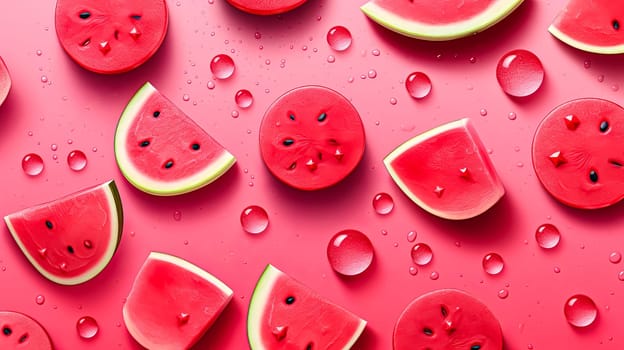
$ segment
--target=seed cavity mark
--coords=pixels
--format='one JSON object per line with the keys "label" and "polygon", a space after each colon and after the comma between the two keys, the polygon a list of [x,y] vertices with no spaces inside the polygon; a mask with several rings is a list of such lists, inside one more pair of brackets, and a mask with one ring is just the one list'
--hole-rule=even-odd
{"label": "seed cavity mark", "polygon": [[311,342],[306,345],[306,349],[304,350],[312,350],[313,348],[313,343]]}
{"label": "seed cavity mark", "polygon": [[164,168],[169,169],[174,165],[174,161],[171,159],[167,161],[166,161],[163,166]]}
{"label": "seed cavity mark", "polygon": [[91,15],[91,13],[87,11],[84,11],[80,13],[79,16],[82,19],[88,19]]}
{"label": "seed cavity mark", "polygon": [[18,341],[20,344],[25,342],[27,341],[29,337],[28,333],[24,333],[19,339]]}
{"label": "seed cavity mark", "polygon": [[194,143],[191,145],[191,149],[194,150],[198,150],[200,149],[200,145],[198,143]]}
{"label": "seed cavity mark", "polygon": [[114,33],[114,38],[117,40],[119,40],[119,30],[115,30]]}
{"label": "seed cavity mark", "polygon": [[53,225],[51,221],[47,220],[46,219],[45,224],[48,229],[52,229],[53,227]]}
{"label": "seed cavity mark", "polygon": [[298,163],[294,162],[293,163],[292,162],[288,168],[290,170],[294,170],[296,168],[297,164]]}
{"label": "seed cavity mark", "polygon": [[623,163],[621,161],[613,159],[609,159],[608,162],[613,165],[617,167],[622,167],[623,165]]}
{"label": "seed cavity mark", "polygon": [[620,22],[616,19],[615,18],[612,22],[612,26],[614,30],[618,31],[620,28]]}
{"label": "seed cavity mark", "polygon": [[294,144],[294,140],[292,139],[286,139],[283,141],[283,145],[286,146],[290,146]]}
{"label": "seed cavity mark", "polygon": [[600,122],[599,127],[600,132],[603,133],[607,132],[609,129],[609,125],[608,121],[604,120]]}
{"label": "seed cavity mark", "polygon": [[133,15],[130,16],[130,17],[135,20],[140,20],[142,16],[137,14]]}
{"label": "seed cavity mark", "polygon": [[441,313],[444,318],[446,318],[448,315],[448,310],[443,304],[441,307]]}
{"label": "seed cavity mark", "polygon": [[598,182],[598,176],[597,172],[593,169],[589,171],[589,177],[590,181],[594,183]]}
{"label": "seed cavity mark", "polygon": [[146,147],[150,145],[150,141],[149,140],[145,140],[139,143],[140,148],[141,147]]}
{"label": "seed cavity mark", "polygon": [[285,299],[285,303],[289,305],[293,304],[295,302],[295,298],[293,296],[289,296]]}
{"label": "seed cavity mark", "polygon": [[12,333],[12,329],[8,327],[4,327],[3,330],[3,334],[7,336],[11,335]]}
{"label": "seed cavity mark", "polygon": [[428,336],[432,336],[433,335],[433,331],[429,328],[424,328],[423,331],[424,334]]}
{"label": "seed cavity mark", "polygon": [[320,114],[317,119],[319,121],[317,122],[322,122],[326,120],[327,118],[327,114],[324,112]]}
{"label": "seed cavity mark", "polygon": [[68,247],[67,245],[67,250],[70,254],[74,254],[75,253],[74,249],[70,244]]}
{"label": "seed cavity mark", "polygon": [[156,118],[158,118],[160,115],[160,111],[154,111],[153,113],[153,117]]}
{"label": "seed cavity mark", "polygon": [[91,38],[88,38],[86,39],[82,42],[79,44],[84,47],[85,47],[89,45],[91,41]]}

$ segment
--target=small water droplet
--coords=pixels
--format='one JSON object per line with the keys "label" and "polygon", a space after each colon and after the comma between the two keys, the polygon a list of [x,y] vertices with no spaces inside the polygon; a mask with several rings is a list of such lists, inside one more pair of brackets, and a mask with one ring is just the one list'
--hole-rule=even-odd
{"label": "small water droplet", "polygon": [[230,78],[233,74],[235,70],[235,66],[234,62],[231,57],[225,54],[219,54],[212,59],[210,63],[210,67],[211,71],[217,79],[226,79]]}
{"label": "small water droplet", "polygon": [[504,267],[504,262],[502,258],[499,254],[495,253],[489,253],[483,258],[482,265],[485,272],[491,275],[495,275],[500,274]]}
{"label": "small water droplet", "polygon": [[418,268],[414,266],[410,266],[409,269],[409,271],[410,275],[414,276],[418,274]]}
{"label": "small water droplet", "polygon": [[245,208],[241,214],[240,219],[241,224],[243,229],[247,232],[253,234],[259,234],[265,231],[269,224],[269,220],[268,215],[264,208],[259,206],[253,205]]}
{"label": "small water droplet", "polygon": [[409,231],[407,234],[407,241],[411,243],[412,242],[414,242],[417,237],[417,232],[415,231]]}
{"label": "small water droplet", "polygon": [[487,109],[483,108],[481,109],[480,110],[480,115],[485,117],[485,115],[486,117],[488,113]]}
{"label": "small water droplet", "polygon": [[501,299],[506,299],[508,297],[509,293],[507,289],[502,289],[498,291],[498,297]]}
{"label": "small water droplet", "polygon": [[469,62],[473,64],[477,62],[477,58],[473,56],[472,55],[469,59]]}
{"label": "small water droplet", "polygon": [[237,105],[241,108],[248,108],[252,105],[253,101],[253,97],[250,91],[245,89],[240,89],[235,95],[235,101]]}
{"label": "small water droplet", "polygon": [[620,281],[624,281],[624,269],[622,272],[621,270],[618,274],[618,278]]}
{"label": "small water droplet", "polygon": [[382,229],[381,231],[381,235],[383,236],[387,236],[388,235],[388,231],[386,229]]}
{"label": "small water droplet", "polygon": [[77,330],[80,337],[84,339],[90,339],[96,336],[99,330],[99,326],[94,318],[90,316],[84,316],[79,319],[76,325]]}
{"label": "small water droplet", "polygon": [[175,221],[181,221],[182,216],[182,212],[179,210],[175,210],[173,214],[173,217]]}
{"label": "small water droplet", "polygon": [[591,66],[591,61],[587,59],[584,62],[584,67],[585,69],[589,69]]}
{"label": "small water droplet", "polygon": [[216,86],[214,82],[212,81],[208,81],[207,86],[207,88],[211,90],[215,88]]}
{"label": "small water droplet", "polygon": [[182,98],[185,102],[190,100],[190,96],[188,94],[184,94]]}
{"label": "small water droplet", "polygon": [[605,77],[603,76],[605,75],[598,75],[597,78],[598,82],[603,82]]}
{"label": "small water droplet", "polygon": [[422,266],[426,265],[430,263],[433,257],[433,253],[431,248],[427,244],[423,243],[417,243],[412,247],[411,252],[411,257],[413,262],[418,265]]}
{"label": "small water droplet", "polygon": [[43,305],[45,302],[45,296],[41,295],[37,295],[35,299],[36,304],[39,305]]}
{"label": "small water droplet", "polygon": [[391,105],[396,105],[398,101],[397,100],[396,98],[392,97],[389,101]]}
{"label": "small water droplet", "polygon": [[43,160],[39,155],[34,153],[30,153],[25,156],[22,160],[22,168],[25,173],[30,176],[36,176],[42,173],[44,169],[44,165]]}
{"label": "small water droplet", "polygon": [[371,264],[373,259],[374,253],[373,245],[367,236],[363,233],[357,230],[347,229],[337,233],[331,238],[327,248],[327,256],[330,266],[338,273],[347,276],[353,276],[363,273]]}
{"label": "small water droplet", "polygon": [[42,50],[36,50],[36,54],[37,56],[41,56],[42,54]]}
{"label": "small water droplet", "polygon": [[561,271],[560,267],[556,266],[553,268],[553,271],[556,273],[560,273]]}
{"label": "small water droplet", "polygon": [[592,324],[596,319],[598,311],[594,301],[586,295],[578,294],[569,298],[566,302],[564,308],[564,314],[568,323],[576,327],[586,327]]}
{"label": "small water droplet", "polygon": [[405,85],[408,92],[412,97],[417,99],[421,99],[429,95],[432,88],[432,84],[430,79],[425,73],[419,72],[413,72],[406,77]]}
{"label": "small water droplet", "polygon": [[255,31],[254,36],[256,39],[261,39],[262,35],[260,32],[256,32]]}
{"label": "small water droplet", "polygon": [[611,90],[615,92],[619,91],[620,87],[619,84],[614,84],[611,86]]}
{"label": "small water droplet", "polygon": [[560,238],[560,233],[557,227],[551,224],[547,223],[539,226],[535,233],[535,238],[538,244],[542,248],[547,249],[551,249],[555,247],[559,244]]}
{"label": "small water droplet", "polygon": [[432,272],[431,272],[429,277],[430,277],[431,280],[438,280],[439,278],[439,273],[435,271],[434,271]]}
{"label": "small water droplet", "polygon": [[58,149],[58,145],[56,144],[51,144],[51,147],[50,147],[52,151],[57,151]]}
{"label": "small water droplet", "polygon": [[239,112],[237,110],[233,110],[231,113],[231,117],[234,118],[238,118],[239,116]]}
{"label": "small water droplet", "polygon": [[614,251],[616,252],[612,252],[609,257],[609,261],[614,264],[621,262],[622,258],[622,256],[620,252]]}
{"label": "small water droplet", "polygon": [[377,77],[377,73],[376,70],[372,69],[370,70],[369,70],[367,74],[369,78],[373,79]]}
{"label": "small water droplet", "polygon": [[380,50],[376,49],[372,49],[374,50],[371,50],[371,54],[374,56],[380,56]]}
{"label": "small water droplet", "polygon": [[71,144],[69,145],[73,144],[73,140],[72,139],[68,139],[67,142],[67,144]]}
{"label": "small water droplet", "polygon": [[74,150],[69,153],[67,159],[68,164],[70,168],[71,169],[75,171],[82,171],[87,165],[87,158],[85,154],[81,151],[79,150]]}
{"label": "small water droplet", "polygon": [[508,119],[511,120],[516,120],[517,118],[517,114],[514,112],[509,112],[508,115]]}
{"label": "small water droplet", "polygon": [[519,97],[529,96],[538,90],[542,84],[544,77],[544,69],[541,62],[537,56],[531,52],[526,50],[513,50],[504,55],[498,62],[496,73],[497,79],[504,92],[512,96]]}
{"label": "small water droplet", "polygon": [[48,81],[48,77],[46,75],[42,75],[40,79],[42,83],[47,83]]}
{"label": "small water droplet", "polygon": [[392,211],[394,207],[394,203],[392,198],[389,194],[385,193],[379,193],[374,196],[373,201],[373,207],[376,212],[381,215],[387,215]]}
{"label": "small water droplet", "polygon": [[329,55],[327,58],[327,62],[330,63],[334,63],[335,61],[335,57],[333,55]]}
{"label": "small water droplet", "polygon": [[343,51],[347,50],[350,46],[352,42],[352,38],[351,34],[348,29],[342,26],[335,26],[328,31],[326,38],[328,43],[330,47],[336,51]]}

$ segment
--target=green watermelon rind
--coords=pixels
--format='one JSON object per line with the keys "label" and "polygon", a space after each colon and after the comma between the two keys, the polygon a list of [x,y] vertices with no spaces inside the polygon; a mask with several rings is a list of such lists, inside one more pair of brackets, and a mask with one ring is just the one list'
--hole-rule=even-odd
{"label": "green watermelon rind", "polygon": [[620,54],[624,53],[624,44],[619,45],[607,46],[603,46],[595,45],[575,39],[568,34],[560,30],[556,23],[554,23],[549,26],[548,30],[553,36],[561,41],[566,44],[570,46],[583,51],[592,53],[613,55]]}
{"label": "green watermelon rind", "polygon": [[[222,309],[218,312],[217,317],[229,303],[233,297],[233,290],[218,278],[196,265],[179,257],[165,253],[151,251],[137,275],[140,277],[144,267],[148,265],[150,261],[157,260],[173,265],[190,272],[220,290],[226,296],[226,300]],[[122,316],[126,327],[128,331],[135,340],[144,347],[149,348],[152,344],[135,325],[132,314],[129,310],[128,303],[125,303],[122,310]],[[135,281],[127,299],[129,300],[134,291]],[[166,344],[159,344],[165,348]]]}
{"label": "green watermelon rind", "polygon": [[135,117],[149,99],[152,94],[159,93],[150,82],[146,82],[135,94],[129,102],[122,113],[116,128],[115,139],[115,155],[118,166],[125,178],[135,187],[149,194],[161,196],[169,196],[178,195],[194,191],[211,183],[227,172],[236,163],[236,158],[224,148],[222,148],[222,154],[201,171],[177,181],[160,181],[146,175],[139,169],[134,164],[127,152],[124,151],[126,144],[126,136]]}
{"label": "green watermelon rind", "polygon": [[[80,191],[58,199],[55,201],[62,200],[83,193],[101,190],[106,193],[107,201],[111,210],[109,212],[111,229],[109,235],[110,239],[108,247],[101,259],[100,263],[95,265],[83,274],[69,278],[64,278],[58,275],[50,273],[43,268],[32,255],[28,252],[11,222],[12,217],[21,213],[19,212],[5,216],[4,220],[9,230],[15,241],[30,263],[45,277],[51,281],[63,285],[77,285],[89,281],[101,273],[111,260],[116,251],[121,239],[123,222],[123,212],[121,199],[116,185],[113,179],[100,185]],[[46,203],[34,207],[52,204],[56,201]]]}
{"label": "green watermelon rind", "polygon": [[485,11],[475,16],[465,20],[446,24],[433,24],[425,23],[403,18],[400,14],[394,13],[371,0],[360,7],[361,11],[372,20],[385,28],[406,36],[418,39],[430,41],[441,41],[452,40],[476,34],[485,30],[496,24],[505,18],[523,3],[524,0],[503,0],[497,1]]}
{"label": "green watermelon rind", "polygon": [[[252,350],[262,350],[266,349],[263,344],[260,330],[263,320],[264,309],[267,301],[272,292],[277,281],[286,274],[271,264],[268,264],[261,275],[252,294],[248,311],[247,326],[247,331],[249,344]],[[349,340],[345,345],[343,349],[350,349],[358,339],[365,328],[367,323],[364,319],[360,319],[360,324]]]}

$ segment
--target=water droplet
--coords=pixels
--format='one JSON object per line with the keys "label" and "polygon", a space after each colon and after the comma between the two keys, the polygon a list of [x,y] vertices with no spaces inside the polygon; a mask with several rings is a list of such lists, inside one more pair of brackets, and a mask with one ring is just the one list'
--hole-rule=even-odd
{"label": "water droplet", "polygon": [[237,110],[233,110],[231,113],[231,117],[234,118],[238,118],[239,116],[239,112]]}
{"label": "water droplet", "polygon": [[485,272],[491,275],[497,275],[503,270],[504,266],[504,262],[502,258],[499,254],[495,253],[489,253],[483,258],[482,265]]}
{"label": "water droplet", "polygon": [[620,281],[624,281],[624,271],[620,271],[618,274],[618,278]]}
{"label": "water droplet", "polygon": [[544,77],[544,69],[541,62],[537,56],[531,52],[526,50],[514,50],[509,52],[500,59],[497,66],[496,74],[499,84],[505,93],[517,97],[523,97],[531,95],[539,89],[542,84]]}
{"label": "water droplet", "polygon": [[335,26],[328,31],[327,36],[327,41],[330,47],[336,51],[343,51],[347,50],[350,46],[352,42],[352,38],[351,34],[348,29],[342,26]]}
{"label": "water droplet", "polygon": [[41,305],[43,305],[45,302],[45,296],[41,295],[37,295],[35,299],[36,304]]}
{"label": "water droplet", "polygon": [[558,274],[558,273],[562,272],[561,271],[560,267],[556,266],[553,268],[553,271]]}
{"label": "water droplet", "polygon": [[480,115],[483,116],[487,116],[488,112],[485,108],[481,108],[483,109],[480,109]]}
{"label": "water droplet", "polygon": [[612,263],[616,264],[622,261],[622,257],[621,253],[616,251],[617,252],[612,252],[609,257],[609,261]]}
{"label": "water droplet", "polygon": [[422,266],[426,265],[430,263],[433,257],[433,253],[431,248],[427,244],[423,243],[417,243],[412,247],[411,254],[412,261],[416,264]]}
{"label": "water droplet", "polygon": [[414,242],[417,237],[417,232],[415,231],[411,231],[407,233],[407,241],[411,243],[412,242]]}
{"label": "water droplet", "polygon": [[69,153],[67,159],[68,164],[70,168],[71,169],[75,171],[80,171],[82,170],[86,167],[87,163],[87,158],[85,154],[81,151],[79,150],[74,150]]}
{"label": "water droplet", "polygon": [[262,35],[260,32],[256,32],[255,31],[254,36],[256,39],[261,39]]}
{"label": "water droplet", "polygon": [[235,95],[235,100],[237,105],[241,108],[247,108],[251,106],[253,102],[253,97],[250,91],[249,91],[245,89],[240,89]]}
{"label": "water droplet", "polygon": [[185,101],[189,101],[190,100],[190,96],[188,94],[184,94],[182,98],[184,102]]}
{"label": "water droplet", "polygon": [[175,221],[181,221],[182,216],[182,212],[179,210],[175,210],[173,214],[173,217]]}
{"label": "water droplet", "polygon": [[619,88],[619,84],[614,84],[611,86],[611,90],[615,92],[619,91],[620,87]]}
{"label": "water droplet", "polygon": [[71,144],[69,145],[73,144],[73,140],[72,139],[68,139],[67,142],[67,144]]}
{"label": "water droplet", "polygon": [[335,61],[335,57],[333,55],[329,55],[327,58],[327,62],[330,63],[334,63]]}
{"label": "water droplet", "polygon": [[396,105],[398,101],[397,100],[396,98],[392,97],[389,101],[391,105]]}
{"label": "water droplet", "polygon": [[596,319],[598,311],[594,301],[586,295],[578,294],[569,298],[566,302],[564,308],[564,313],[568,323],[576,327],[586,327],[592,324]]}
{"label": "water droplet", "polygon": [[25,156],[22,160],[22,168],[25,173],[30,176],[36,176],[42,173],[44,169],[44,165],[43,160],[39,155],[34,153],[30,153]]}
{"label": "water droplet", "polygon": [[211,71],[217,79],[226,79],[230,78],[233,74],[235,70],[235,66],[234,62],[231,57],[225,54],[220,54],[215,56],[210,63],[210,67]]}
{"label": "water droplet", "polygon": [[438,280],[439,278],[439,273],[435,271],[434,271],[432,272],[431,272],[429,277],[430,277],[431,280]]}
{"label": "water droplet", "polygon": [[597,78],[598,82],[603,82],[605,77],[603,76],[605,75],[598,75]]}
{"label": "water droplet", "polygon": [[417,99],[421,99],[429,95],[432,88],[432,84],[430,79],[425,73],[419,72],[413,72],[406,77],[405,85],[408,92],[412,97]]}
{"label": "water droplet", "polygon": [[77,330],[80,337],[84,339],[90,339],[96,336],[99,330],[99,327],[95,319],[89,316],[84,316],[79,319],[76,325]]}
{"label": "water droplet", "polygon": [[215,88],[216,86],[214,82],[212,81],[208,81],[207,86],[207,88],[211,90]]}
{"label": "water droplet", "polygon": [[244,209],[240,217],[240,221],[243,229],[247,232],[253,234],[259,234],[265,231],[269,224],[269,220],[268,215],[264,208],[259,206],[253,205]]}
{"label": "water droplet", "polygon": [[271,63],[270,59],[266,59],[265,61],[265,65],[270,65]]}
{"label": "water droplet", "polygon": [[591,66],[591,61],[587,59],[587,60],[584,61],[584,67],[585,69],[589,69]]}
{"label": "water droplet", "polygon": [[551,224],[546,223],[539,226],[535,233],[535,238],[538,244],[542,248],[547,249],[551,249],[555,247],[559,244],[560,238],[560,233],[557,227]]}
{"label": "water droplet", "polygon": [[380,56],[380,50],[376,49],[373,49],[371,52],[372,55],[375,56]]}
{"label": "water droplet", "polygon": [[327,247],[327,258],[332,268],[338,273],[347,276],[352,276],[357,275],[365,271],[372,263],[374,252],[372,243],[366,235],[356,230],[348,229],[339,232],[332,237]]}
{"label": "water droplet", "polygon": [[48,77],[46,75],[42,75],[40,79],[42,83],[47,83],[48,81]]}
{"label": "water droplet", "polygon": [[367,74],[369,78],[373,79],[377,77],[377,73],[376,70],[372,69],[370,70],[369,70]]}
{"label": "water droplet", "polygon": [[502,289],[498,291],[498,297],[501,299],[506,299],[508,297],[509,293],[507,289]]}
{"label": "water droplet", "polygon": [[469,62],[474,64],[475,63],[477,62],[477,58],[473,56],[472,56],[469,58]]}
{"label": "water droplet", "polygon": [[392,198],[389,194],[385,193],[379,193],[374,196],[373,203],[373,207],[376,212],[381,215],[385,215],[390,213],[394,207],[394,203]]}
{"label": "water droplet", "polygon": [[383,236],[387,236],[388,235],[388,231],[386,229],[382,229],[381,231],[381,235]]}
{"label": "water droplet", "polygon": [[37,56],[41,56],[42,55],[42,51],[40,50],[36,50],[36,54]]}
{"label": "water droplet", "polygon": [[409,269],[409,271],[410,275],[414,276],[418,274],[418,268],[414,266],[410,266]]}

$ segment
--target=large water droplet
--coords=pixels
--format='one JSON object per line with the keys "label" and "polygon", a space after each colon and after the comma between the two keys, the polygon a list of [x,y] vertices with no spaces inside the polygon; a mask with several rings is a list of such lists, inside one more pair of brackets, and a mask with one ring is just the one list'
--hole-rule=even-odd
{"label": "large water droplet", "polygon": [[617,252],[612,252],[609,257],[609,261],[614,264],[620,263],[622,259],[622,255],[621,253],[616,251]]}
{"label": "large water droplet", "polygon": [[405,85],[408,92],[412,97],[417,99],[421,99],[429,95],[431,91],[432,87],[432,83],[428,76],[424,73],[420,72],[413,72],[406,77]]}
{"label": "large water droplet", "polygon": [[500,59],[497,66],[496,74],[499,84],[505,93],[517,97],[523,97],[531,95],[538,90],[542,83],[544,78],[544,69],[541,62],[537,56],[531,52],[526,50],[514,50],[509,52]]}
{"label": "large water droplet", "polygon": [[557,227],[551,224],[543,224],[538,227],[535,234],[535,238],[539,246],[546,249],[551,249],[555,247],[559,244],[560,238],[560,233]]}
{"label": "large water droplet", "polygon": [[332,237],[327,247],[327,257],[332,268],[338,273],[347,276],[352,276],[357,275],[363,272],[371,265],[374,254],[372,243],[366,235],[356,230],[348,229],[339,232]]}
{"label": "large water droplet", "polygon": [[247,232],[253,234],[259,234],[265,231],[269,224],[269,220],[268,215],[264,208],[259,206],[253,205],[244,209],[240,217],[240,221],[243,229]]}
{"label": "large water droplet", "polygon": [[567,322],[576,327],[586,327],[592,324],[596,319],[598,311],[594,301],[586,295],[579,294],[571,297],[566,301],[564,308],[564,312]]}
{"label": "large water droplet", "polygon": [[504,266],[504,262],[502,258],[499,254],[495,253],[489,253],[483,258],[482,265],[485,272],[491,275],[497,275],[503,270]]}
{"label": "large water droplet", "polygon": [[426,265],[430,263],[433,257],[433,253],[431,248],[427,244],[423,243],[416,243],[412,248],[411,253],[411,257],[414,263],[418,265],[422,266]]}
{"label": "large water droplet", "polygon": [[210,67],[211,71],[217,79],[225,79],[230,78],[233,74],[235,70],[235,66],[234,62],[231,57],[225,54],[220,54],[215,56],[210,63]]}
{"label": "large water droplet", "polygon": [[43,160],[39,155],[34,153],[30,153],[25,156],[22,160],[22,168],[25,173],[30,176],[36,176],[42,173],[44,169],[44,165]]}
{"label": "large water droplet", "polygon": [[348,29],[342,26],[335,26],[328,31],[327,36],[327,42],[331,48],[337,51],[343,51],[347,50],[350,46],[352,42],[352,38],[351,34]]}
{"label": "large water droplet", "polygon": [[385,193],[379,193],[374,196],[373,203],[373,207],[376,212],[381,215],[387,215],[392,211],[394,207],[394,203],[392,198],[389,194]]}
{"label": "large water droplet", "polygon": [[76,325],[77,331],[80,337],[84,339],[90,339],[96,336],[99,330],[99,327],[95,319],[90,316],[84,316],[79,319]]}
{"label": "large water droplet", "polygon": [[235,101],[237,105],[241,108],[248,108],[252,105],[253,101],[253,97],[250,91],[249,91],[245,89],[240,89],[235,95]]}
{"label": "large water droplet", "polygon": [[70,168],[71,169],[75,171],[80,171],[82,170],[86,167],[87,163],[87,158],[85,154],[81,151],[79,150],[74,150],[69,153],[67,159],[68,164]]}

